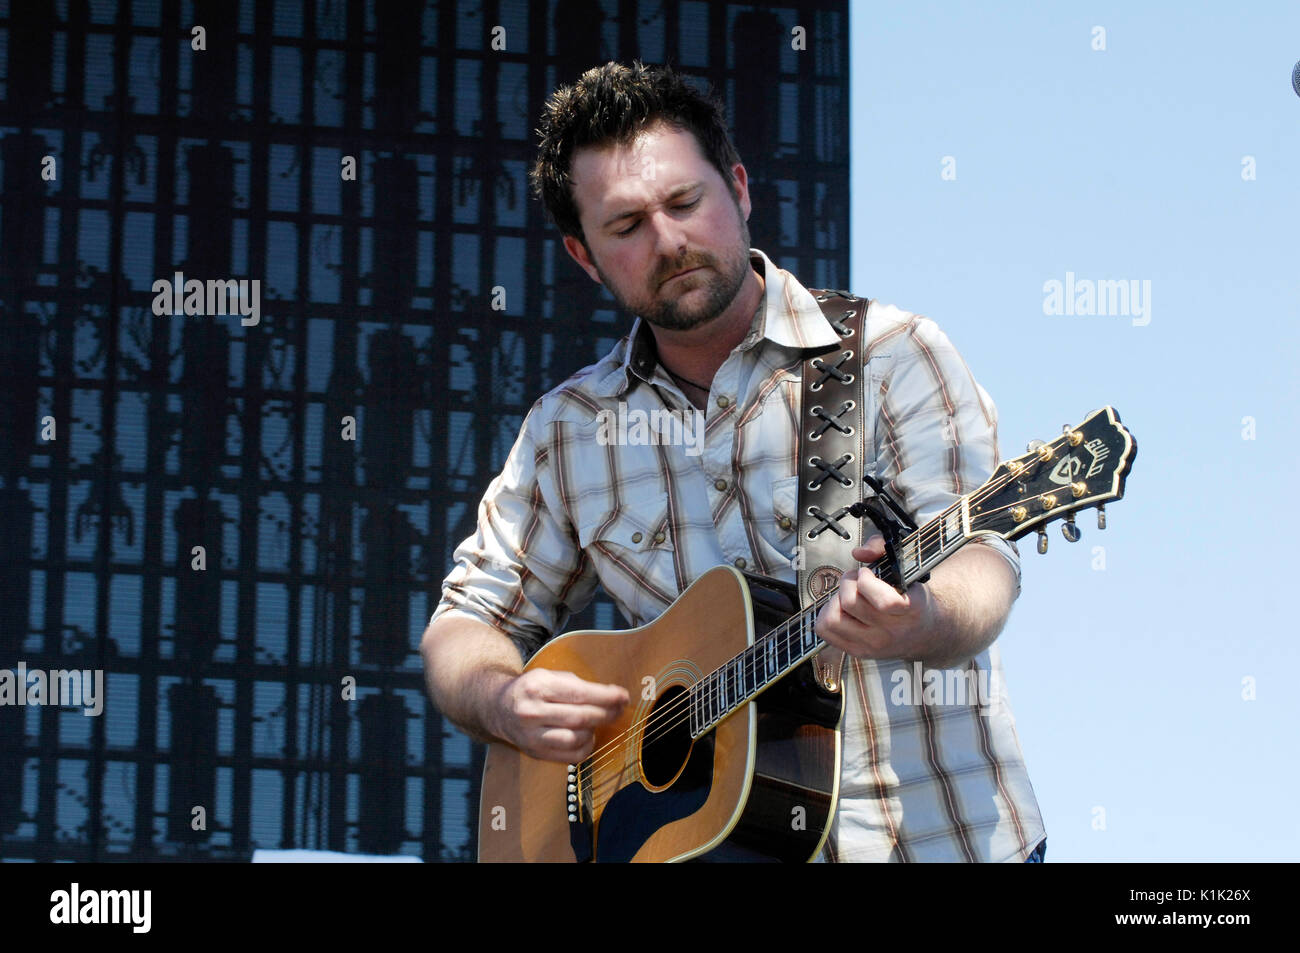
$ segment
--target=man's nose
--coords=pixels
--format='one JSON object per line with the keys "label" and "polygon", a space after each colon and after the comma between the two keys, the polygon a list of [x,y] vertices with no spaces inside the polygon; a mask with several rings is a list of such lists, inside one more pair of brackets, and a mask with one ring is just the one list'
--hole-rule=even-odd
{"label": "man's nose", "polygon": [[660,209],[649,217],[649,225],[655,237],[656,250],[662,258],[676,261],[685,250],[687,245],[684,223],[665,210]]}

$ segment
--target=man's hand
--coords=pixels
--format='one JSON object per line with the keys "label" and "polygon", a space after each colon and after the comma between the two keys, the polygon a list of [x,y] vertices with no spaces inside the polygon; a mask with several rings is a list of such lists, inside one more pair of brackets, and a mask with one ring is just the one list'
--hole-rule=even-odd
{"label": "man's hand", "polygon": [[[855,657],[876,659],[921,658],[928,656],[933,646],[936,606],[925,584],[913,585],[904,596],[865,568],[847,571],[841,578],[836,598],[831,599],[819,615],[816,631],[826,642]],[[865,546],[853,548],[852,556],[860,562],[871,563],[885,554],[884,537],[877,535],[870,538]]]}
{"label": "man's hand", "polygon": [[493,733],[535,758],[576,764],[591,754],[594,744],[594,729],[617,718],[630,699],[628,692],[620,686],[586,681],[571,673],[544,669],[535,669],[523,673],[504,683],[496,700],[496,715]]}

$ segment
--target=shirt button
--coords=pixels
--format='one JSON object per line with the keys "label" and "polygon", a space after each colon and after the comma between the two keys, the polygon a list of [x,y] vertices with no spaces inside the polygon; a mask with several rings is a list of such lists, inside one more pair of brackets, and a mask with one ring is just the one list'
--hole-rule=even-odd
{"label": "shirt button", "polygon": [[729,406],[730,402],[728,397],[724,396],[717,397],[717,406],[721,408],[725,408]]}
{"label": "shirt button", "polygon": [[789,530],[792,526],[792,521],[787,517],[782,516],[779,520],[779,526],[785,530]]}
{"label": "shirt button", "polygon": [[661,532],[654,535],[653,540],[656,543],[663,543],[665,540],[665,534]]}
{"label": "shirt button", "polygon": [[642,533],[636,532],[631,537],[633,543],[639,543],[642,541],[643,537]]}
{"label": "shirt button", "polygon": [[721,491],[726,490],[727,486],[726,480],[721,479],[717,479],[714,484],[716,490]]}
{"label": "shirt button", "polygon": [[746,567],[747,564],[745,559],[742,557],[736,559],[734,563],[735,567],[742,570]]}

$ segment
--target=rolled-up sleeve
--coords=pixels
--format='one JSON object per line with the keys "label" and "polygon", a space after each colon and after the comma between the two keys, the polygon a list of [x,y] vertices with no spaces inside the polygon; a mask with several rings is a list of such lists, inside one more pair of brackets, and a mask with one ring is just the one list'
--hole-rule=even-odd
{"label": "rolled-up sleeve", "polygon": [[[879,478],[923,526],[963,495],[984,485],[999,464],[996,407],[943,331],[929,319],[914,315],[889,344],[890,361],[878,386],[878,418],[875,431]],[[1013,569],[1019,595],[1021,562],[1015,544],[997,537],[982,536],[973,541],[985,545],[1002,555]]]}
{"label": "rolled-up sleeve", "polygon": [[479,504],[476,531],[458,546],[453,554],[454,566],[444,581],[441,599],[430,622],[450,612],[465,613],[498,629],[514,640],[525,660],[591,600],[597,585],[596,573],[579,546],[575,532],[559,505],[552,485],[548,446],[539,403],[532,407],[500,474],[492,481]]}

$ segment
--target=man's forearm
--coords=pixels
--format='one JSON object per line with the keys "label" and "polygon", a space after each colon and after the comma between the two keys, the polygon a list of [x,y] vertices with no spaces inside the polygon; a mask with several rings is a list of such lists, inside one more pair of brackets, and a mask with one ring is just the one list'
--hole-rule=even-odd
{"label": "man's forearm", "polygon": [[929,667],[946,668],[962,665],[991,645],[1004,626],[1015,599],[1017,586],[1014,572],[1003,557],[987,546],[973,543],[967,545],[934,569],[926,586],[933,604],[934,623],[922,661]]}
{"label": "man's forearm", "polygon": [[431,624],[424,634],[421,644],[426,683],[433,704],[463,731],[477,740],[489,742],[500,740],[494,717],[497,700],[505,683],[519,675],[523,667],[518,650],[508,636],[490,625],[451,612]]}

